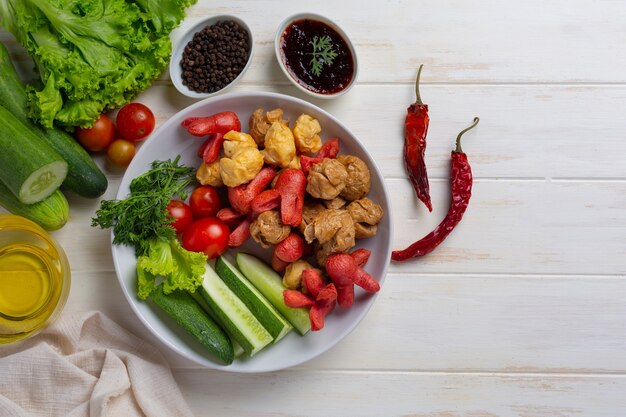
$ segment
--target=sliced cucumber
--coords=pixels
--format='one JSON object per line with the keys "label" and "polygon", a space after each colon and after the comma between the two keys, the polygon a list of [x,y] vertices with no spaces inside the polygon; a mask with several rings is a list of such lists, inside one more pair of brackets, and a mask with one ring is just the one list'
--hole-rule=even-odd
{"label": "sliced cucumber", "polygon": [[272,336],[275,342],[281,339],[291,331],[293,327],[277,310],[242,274],[234,265],[223,256],[217,259],[215,270],[218,275],[226,284],[244,303]]}
{"label": "sliced cucumber", "polygon": [[154,289],[150,295],[152,300],[212,353],[226,364],[231,364],[234,359],[233,347],[226,333],[218,325],[186,291],[176,290],[166,296],[163,292],[163,285],[161,284]]}
{"label": "sliced cucumber", "polygon": [[269,333],[240,299],[230,289],[220,278],[208,263],[205,267],[205,272],[202,286],[198,290],[217,319],[226,330],[241,346],[248,355],[252,356],[269,344],[273,341],[271,334]]}
{"label": "sliced cucumber", "polygon": [[[212,310],[202,296],[201,296],[199,291],[195,291],[194,293],[188,292],[192,297],[202,308],[211,318],[217,322],[219,322],[219,320],[215,315]],[[234,357],[237,358],[244,354],[245,352],[239,343],[225,330],[224,330],[227,334],[232,344],[234,353]]]}
{"label": "sliced cucumber", "polygon": [[60,155],[38,137],[26,126],[3,107],[0,105],[0,179],[15,196],[24,204],[32,204],[44,200],[57,190],[66,177],[68,170],[68,165]]}
{"label": "sliced cucumber", "polygon": [[294,327],[301,335],[306,334],[311,328],[309,312],[306,308],[292,308],[285,305],[284,301],[283,292],[286,288],[283,284],[280,276],[266,264],[259,259],[251,255],[244,253],[238,253],[236,257],[237,264],[240,270],[244,275],[278,310]]}

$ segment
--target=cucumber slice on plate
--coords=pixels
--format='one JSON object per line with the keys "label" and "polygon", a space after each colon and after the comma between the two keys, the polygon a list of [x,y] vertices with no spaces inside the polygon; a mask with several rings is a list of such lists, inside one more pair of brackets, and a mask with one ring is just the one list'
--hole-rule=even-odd
{"label": "cucumber slice on plate", "polygon": [[234,357],[233,347],[230,340],[224,331],[207,314],[195,300],[185,291],[177,290],[167,295],[163,294],[163,285],[161,284],[152,291],[150,298],[179,324],[192,335],[205,347],[218,358],[226,364],[232,364]]}
{"label": "cucumber slice on plate", "polygon": [[285,305],[284,300],[283,292],[286,288],[282,282],[282,278],[264,262],[252,255],[244,253],[238,253],[236,259],[238,267],[244,275],[276,308],[294,327],[301,335],[306,334],[311,328],[309,312],[306,308],[292,308]]}
{"label": "cucumber slice on plate", "polygon": [[238,296],[273,337],[275,342],[281,339],[291,331],[293,327],[277,310],[242,274],[234,265],[223,256],[217,259],[215,270],[219,276],[234,293]]}
{"label": "cucumber slice on plate", "polygon": [[[219,322],[219,319],[215,316],[213,311],[208,305],[204,299],[200,294],[200,291],[196,291],[192,293],[189,292],[190,295],[200,306],[214,321]],[[234,353],[234,357],[237,358],[244,354],[245,352],[241,346],[237,342],[226,330],[224,330],[231,342],[233,349]]]}
{"label": "cucumber slice on plate", "polygon": [[252,356],[269,344],[273,341],[271,334],[267,331],[259,321],[243,302],[225,283],[217,274],[208,263],[205,267],[205,272],[202,285],[198,290],[215,316],[223,327],[241,346],[248,355]]}

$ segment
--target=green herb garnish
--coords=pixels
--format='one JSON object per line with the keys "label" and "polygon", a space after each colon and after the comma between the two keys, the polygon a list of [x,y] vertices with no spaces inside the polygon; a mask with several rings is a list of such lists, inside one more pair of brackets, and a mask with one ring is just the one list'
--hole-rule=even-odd
{"label": "green herb garnish", "polygon": [[103,200],[100,207],[92,221],[92,227],[113,228],[114,234],[113,244],[129,245],[135,247],[137,256],[147,254],[149,247],[149,241],[154,238],[169,240],[176,239],[175,230],[170,225],[171,219],[167,211],[167,205],[173,197],[177,197],[184,201],[188,195],[187,187],[194,179],[195,168],[179,165],[180,155],[172,161],[154,161],[149,171],[133,179],[130,185],[130,195],[122,200]]}
{"label": "green herb garnish", "polygon": [[331,65],[334,59],[338,54],[333,48],[333,44],[331,38],[327,35],[320,38],[315,36],[311,43],[313,47],[312,58],[310,62],[311,70],[314,75],[318,76],[322,73],[323,65]]}

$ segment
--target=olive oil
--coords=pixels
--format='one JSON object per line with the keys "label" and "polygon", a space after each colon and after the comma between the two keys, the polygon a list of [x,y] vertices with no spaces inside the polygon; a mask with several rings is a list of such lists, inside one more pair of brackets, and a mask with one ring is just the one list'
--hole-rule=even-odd
{"label": "olive oil", "polygon": [[69,287],[69,266],[62,250],[45,231],[35,224],[19,216],[0,215],[0,343],[7,343],[22,339],[38,331],[55,318],[65,302]]}

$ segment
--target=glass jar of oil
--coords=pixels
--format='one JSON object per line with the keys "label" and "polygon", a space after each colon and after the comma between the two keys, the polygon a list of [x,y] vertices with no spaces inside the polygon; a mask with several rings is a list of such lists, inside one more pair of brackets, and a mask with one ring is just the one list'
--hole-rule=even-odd
{"label": "glass jar of oil", "polygon": [[0,344],[14,342],[34,335],[53,321],[64,307],[70,288],[70,266],[64,251],[45,230],[33,222],[20,216],[0,214]]}

